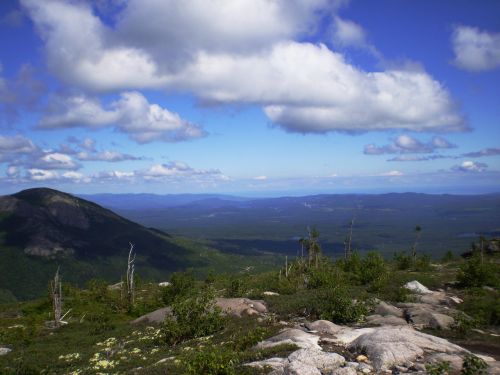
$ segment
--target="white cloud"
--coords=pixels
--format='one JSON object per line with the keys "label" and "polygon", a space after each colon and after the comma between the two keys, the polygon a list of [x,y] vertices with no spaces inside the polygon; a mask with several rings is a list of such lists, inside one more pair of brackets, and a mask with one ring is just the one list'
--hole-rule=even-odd
{"label": "white cloud", "polygon": [[72,171],[62,173],[62,177],[65,179],[71,180],[72,182],[83,183],[89,183],[93,180],[91,178],[81,173]]}
{"label": "white cloud", "polygon": [[118,162],[130,160],[141,160],[142,158],[131,155],[115,151],[104,150],[106,151],[94,152],[91,153],[82,151],[76,154],[76,158],[81,161],[95,161],[114,162]]}
{"label": "white cloud", "polygon": [[[64,3],[53,0],[43,1],[21,0],[45,41],[49,65],[59,77],[80,87],[100,91],[121,89],[158,88],[192,93],[201,100],[223,103],[250,103],[262,105],[267,116],[276,124],[288,131],[304,133],[338,131],[355,133],[376,130],[399,129],[415,131],[464,131],[467,125],[446,88],[425,72],[393,69],[379,72],[365,72],[347,63],[341,54],[333,52],[325,46],[291,41],[296,37],[314,30],[318,14],[331,11],[340,3],[325,0],[305,1],[236,0],[229,5],[218,1],[192,0],[174,0],[166,2],[147,0],[148,6],[142,1],[131,0],[119,17],[115,29],[108,27],[82,3]],[[133,133],[137,123],[133,121],[122,127],[138,142],[147,142],[159,136],[159,131]],[[89,103],[89,111],[94,114],[88,126],[103,126],[110,121],[103,119],[110,112]],[[183,126],[187,133],[181,132],[181,139],[201,136],[199,127]],[[179,122],[168,113],[164,113],[163,123]]]}
{"label": "white cloud", "polygon": [[15,178],[19,176],[20,172],[19,168],[14,166],[9,166],[6,171],[6,173],[7,177],[11,178]]}
{"label": "white cloud", "polygon": [[490,70],[500,67],[500,32],[491,32],[480,30],[479,28],[467,26],[457,26],[452,36],[452,43],[455,56],[454,63],[460,68],[474,72]]}
{"label": "white cloud", "polygon": [[152,179],[170,177],[178,177],[213,176],[220,176],[223,174],[217,169],[195,169],[191,167],[187,164],[183,162],[177,161],[173,161],[168,163],[162,164],[157,164],[152,166],[148,169],[144,171],[139,171],[135,173],[140,175],[147,179]]}
{"label": "white cloud", "polygon": [[85,138],[81,143],[81,147],[86,150],[90,152],[94,152],[96,151],[95,146],[95,142],[93,139],[89,138]]}
{"label": "white cloud", "polygon": [[37,181],[45,181],[58,179],[59,177],[58,173],[54,171],[32,168],[33,169],[28,169],[28,177],[30,180]]}
{"label": "white cloud", "polygon": [[472,161],[464,161],[459,165],[453,166],[452,169],[453,171],[462,172],[483,172],[488,166],[487,164],[483,163],[479,163]]}
{"label": "white cloud", "polygon": [[[207,133],[197,125],[183,119],[177,114],[169,111],[156,104],[149,103],[146,97],[140,93],[135,92],[125,92],[120,95],[120,99],[113,102],[107,108],[103,108],[97,100],[82,96],[72,97],[65,99],[59,98],[52,104],[53,110],[42,118],[37,126],[41,129],[50,129],[80,127],[99,128],[112,126],[117,130],[128,135],[132,139],[139,143],[146,143],[158,140],[171,142],[204,137]],[[84,148],[94,147],[93,143],[88,143]]]}
{"label": "white cloud", "polygon": [[378,176],[392,177],[396,177],[403,176],[404,174],[403,172],[395,170],[393,170],[388,172],[382,173]]}
{"label": "white cloud", "polygon": [[500,155],[500,148],[486,148],[488,149],[483,149],[479,151],[462,154],[463,157],[471,157],[475,158],[480,157],[495,156]]}
{"label": "white cloud", "polygon": [[9,136],[0,136],[0,158],[2,154],[23,154],[35,152],[37,148],[32,141],[25,137],[21,135]]}
{"label": "white cloud", "polygon": [[17,120],[20,113],[24,110],[33,110],[38,108],[39,102],[45,90],[45,84],[35,77],[35,71],[32,66],[25,64],[21,66],[16,76],[8,79],[2,77],[2,65],[0,61],[0,122],[4,119],[8,123],[12,123]]}
{"label": "white cloud", "polygon": [[64,169],[68,170],[81,168],[79,167],[81,166],[74,162],[74,160],[68,155],[56,152],[52,153],[50,152],[41,156],[33,162],[33,166],[45,170]]}
{"label": "white cloud", "polygon": [[[371,155],[395,154],[416,153],[431,153],[438,149],[446,149],[455,148],[456,146],[445,139],[441,137],[434,137],[428,142],[424,143],[413,137],[408,135],[401,135],[396,137],[391,144],[382,146],[377,146],[374,144],[369,144],[364,147],[364,154]],[[396,161],[409,161],[408,157],[406,160],[400,159]]]}
{"label": "white cloud", "polygon": [[366,39],[366,35],[362,27],[356,23],[352,21],[343,19],[337,16],[336,16],[332,25],[333,31],[333,36],[334,42],[342,46],[363,46],[367,45]]}
{"label": "white cloud", "polygon": [[406,155],[402,155],[386,160],[389,161],[405,162],[420,161],[427,161],[440,159],[451,158],[455,158],[452,156],[446,156],[437,154],[433,155],[421,156],[410,155],[404,154]]}
{"label": "white cloud", "polygon": [[268,179],[268,177],[264,175],[259,175],[261,176],[257,176],[252,179],[257,180],[263,181]]}

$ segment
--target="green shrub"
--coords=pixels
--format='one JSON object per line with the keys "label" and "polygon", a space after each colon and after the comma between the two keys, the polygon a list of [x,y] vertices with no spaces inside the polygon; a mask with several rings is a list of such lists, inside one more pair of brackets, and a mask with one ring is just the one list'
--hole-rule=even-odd
{"label": "green shrub", "polygon": [[87,288],[89,293],[89,297],[96,302],[106,302],[109,298],[108,284],[105,280],[99,279],[92,279],[87,282]]}
{"label": "green shrub", "polygon": [[428,364],[425,366],[428,374],[431,375],[445,375],[449,373],[451,369],[450,362],[446,361],[442,362],[440,362],[432,364]]}
{"label": "green shrub", "polygon": [[238,363],[238,355],[232,350],[226,347],[217,347],[213,346],[201,350],[197,349],[196,352],[191,352],[183,357],[180,362],[185,363],[185,374],[200,375],[198,374],[215,375],[232,375],[236,374],[236,367]]}
{"label": "green shrub", "polygon": [[417,256],[414,266],[415,271],[423,272],[431,270],[431,258],[429,255],[425,254],[421,254]]}
{"label": "green shrub", "polygon": [[231,298],[238,297],[242,297],[245,293],[245,285],[244,281],[240,275],[240,277],[236,276],[232,276],[229,280],[229,285],[227,289],[226,287],[226,291],[225,295]]}
{"label": "green shrub", "polygon": [[342,283],[341,278],[336,267],[330,266],[329,264],[325,264],[320,267],[316,268],[310,268],[306,270],[305,276],[307,279],[307,289],[317,289],[322,288],[335,287]]}
{"label": "green shrub", "polygon": [[361,258],[357,252],[353,252],[349,258],[345,260],[342,260],[338,262],[339,267],[345,272],[349,274],[350,280],[359,283],[359,276],[361,272]]}
{"label": "green shrub", "polygon": [[91,313],[86,316],[86,320],[91,323],[89,331],[90,335],[99,335],[105,332],[112,331],[116,327],[114,322],[112,320],[112,315],[106,312],[102,311],[103,312],[95,312]]}
{"label": "green shrub", "polygon": [[238,333],[236,337],[233,336],[233,350],[238,351],[236,352],[241,352],[252,347],[265,338],[268,332],[265,328],[260,327],[256,327],[255,329],[251,331],[244,335]]}
{"label": "green shrub", "polygon": [[472,354],[469,354],[464,357],[464,359],[462,367],[461,374],[468,375],[476,375],[487,374],[487,370],[488,366],[486,362],[480,358]]}
{"label": "green shrub", "polygon": [[404,252],[394,253],[394,260],[395,266],[397,270],[408,270],[411,268],[412,264],[412,258]]}
{"label": "green shrub", "polygon": [[388,271],[387,266],[384,260],[380,254],[376,252],[370,252],[362,259],[361,264],[360,274],[359,276],[361,284],[365,285],[369,284],[377,289],[381,286],[382,283],[386,280],[388,275]]}
{"label": "green shrub", "polygon": [[209,335],[222,329],[224,324],[224,319],[219,308],[215,306],[214,295],[213,291],[207,288],[192,296],[185,298],[177,298],[171,305],[173,317],[167,317],[163,323],[161,328],[162,340],[171,345],[190,339]]}
{"label": "green shrub", "polygon": [[474,288],[470,289],[467,289],[466,293],[463,297],[464,303],[459,306],[466,314],[473,318],[477,325],[485,325],[496,326],[500,325],[500,293],[497,291],[490,291],[479,288]]}
{"label": "green shrub", "polygon": [[340,287],[338,288],[331,288],[318,290],[309,309],[310,314],[321,319],[329,320],[335,323],[349,323],[358,321],[367,313],[367,309],[364,303],[353,301],[347,293],[345,289]]}
{"label": "green shrub", "polygon": [[460,335],[465,336],[470,330],[479,326],[480,322],[476,319],[473,318],[462,312],[457,312],[454,316],[455,321],[452,328],[460,334]]}
{"label": "green shrub", "polygon": [[172,303],[177,298],[183,297],[187,295],[192,292],[195,288],[195,279],[192,271],[188,271],[184,272],[176,272],[172,274],[170,281],[171,285],[165,288],[164,289],[162,298],[164,303],[168,305]]}
{"label": "green shrub", "polygon": [[442,259],[442,262],[447,263],[448,263],[454,260],[455,257],[454,256],[453,252],[450,250],[448,250],[445,254]]}
{"label": "green shrub", "polygon": [[462,265],[461,265],[457,276],[457,280],[462,287],[475,287],[490,286],[497,287],[500,283],[500,279],[498,265],[486,258],[483,259],[477,254],[470,258]]}
{"label": "green shrub", "polygon": [[366,303],[353,301],[349,295],[346,288],[342,286],[338,286],[334,288],[325,288],[301,291],[293,295],[281,295],[269,300],[269,306],[270,310],[285,318],[301,316],[305,316],[311,319],[323,319],[330,320],[336,323],[344,323],[355,322],[361,319],[367,312]]}

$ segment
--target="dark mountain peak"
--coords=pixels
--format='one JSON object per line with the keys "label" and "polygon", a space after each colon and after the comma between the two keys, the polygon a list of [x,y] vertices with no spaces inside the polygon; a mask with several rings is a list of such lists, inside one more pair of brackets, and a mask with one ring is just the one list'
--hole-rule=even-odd
{"label": "dark mountain peak", "polygon": [[9,196],[0,197],[0,232],[6,232],[5,245],[21,248],[25,254],[52,258],[62,256],[74,256],[78,258],[89,258],[121,254],[127,250],[129,241],[143,248],[144,253],[154,253],[160,249],[166,250],[176,248],[173,244],[166,243],[167,236],[159,231],[153,231],[126,219],[96,204],[63,192],[46,188],[36,188],[22,191]]}

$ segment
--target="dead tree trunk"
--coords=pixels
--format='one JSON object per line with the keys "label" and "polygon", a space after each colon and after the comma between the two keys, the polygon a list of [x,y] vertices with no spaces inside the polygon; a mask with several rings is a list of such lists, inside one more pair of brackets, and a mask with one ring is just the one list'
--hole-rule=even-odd
{"label": "dead tree trunk", "polygon": [[54,320],[54,324],[57,329],[61,326],[62,296],[62,285],[60,279],[59,272],[59,268],[58,268],[51,284],[51,291],[53,304]]}
{"label": "dead tree trunk", "polygon": [[134,273],[135,271],[135,259],[136,255],[134,251],[134,244],[129,243],[130,247],[128,259],[128,262],[126,278],[126,287],[127,299],[129,306],[133,306],[135,297]]}
{"label": "dead tree trunk", "polygon": [[350,223],[350,229],[348,241],[347,252],[347,258],[350,258],[351,256],[351,249],[352,237],[353,227],[355,219],[354,217],[353,217]]}

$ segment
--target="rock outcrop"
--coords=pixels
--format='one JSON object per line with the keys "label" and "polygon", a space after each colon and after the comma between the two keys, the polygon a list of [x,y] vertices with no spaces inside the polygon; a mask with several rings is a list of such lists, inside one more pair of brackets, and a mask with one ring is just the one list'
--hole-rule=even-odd
{"label": "rock outcrop", "polygon": [[132,321],[131,324],[160,324],[164,321],[167,316],[172,316],[172,311],[170,307],[166,307],[159,309],[152,312],[144,315]]}
{"label": "rock outcrop", "polygon": [[251,300],[247,298],[216,298],[216,304],[224,313],[235,316],[240,317],[244,315],[262,315],[267,313],[267,307],[264,301],[256,300]]}

